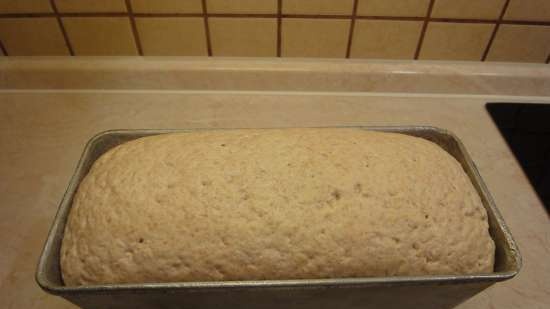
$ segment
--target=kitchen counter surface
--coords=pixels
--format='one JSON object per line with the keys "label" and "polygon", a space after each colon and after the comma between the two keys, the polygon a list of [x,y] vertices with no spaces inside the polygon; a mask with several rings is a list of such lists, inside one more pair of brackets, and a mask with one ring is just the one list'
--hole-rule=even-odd
{"label": "kitchen counter surface", "polygon": [[[372,91],[329,91],[319,92],[315,89],[294,91],[255,89],[232,91],[213,89],[187,89],[183,86],[159,90],[152,87],[126,87],[122,80],[117,89],[70,87],[51,86],[39,81],[27,86],[24,78],[18,81],[11,75],[19,72],[0,73],[0,226],[0,306],[4,308],[76,308],[72,304],[42,291],[34,281],[34,270],[58,205],[85,144],[95,134],[108,129],[177,128],[223,128],[363,125],[429,125],[449,129],[461,138],[477,165],[522,252],[524,265],[519,275],[511,280],[494,285],[458,307],[462,309],[473,308],[549,308],[550,302],[550,222],[548,213],[533,190],[519,165],[485,109],[486,102],[550,102],[550,98],[541,87],[550,81],[543,76],[550,75],[547,65],[543,70],[536,68],[537,82],[520,86],[517,94],[495,95],[499,88],[471,93],[455,94],[463,91],[458,84],[455,92],[451,87],[444,94],[436,84],[433,92],[412,90],[405,92],[383,90],[373,87]],[[5,68],[14,65],[0,62],[0,72]],[[40,69],[41,76],[47,76],[48,69]],[[419,73],[420,82],[427,73]],[[26,67],[24,75],[33,70]],[[460,77],[467,80],[469,72]],[[279,72],[279,78],[284,78],[284,72]],[[482,82],[478,89],[485,89]]]}

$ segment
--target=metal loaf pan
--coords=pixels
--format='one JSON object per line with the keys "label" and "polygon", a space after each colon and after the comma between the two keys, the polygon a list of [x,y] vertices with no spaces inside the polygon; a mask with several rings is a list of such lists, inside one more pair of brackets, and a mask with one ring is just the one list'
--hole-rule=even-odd
{"label": "metal loaf pan", "polygon": [[54,295],[58,295],[83,308],[130,308],[134,309],[151,308],[336,308],[451,308],[493,284],[514,277],[521,267],[521,258],[517,247],[476,168],[461,142],[451,133],[442,129],[420,126],[405,126],[401,127],[358,127],[362,129],[401,133],[419,137],[435,142],[459,161],[477,190],[488,213],[491,234],[496,244],[496,258],[494,273],[466,275],[409,276],[323,279],[205,282],[190,282],[139,284],[120,284],[85,286],[65,286],[61,278],[59,260],[59,254],[66,221],[77,186],[96,159],[111,148],[124,142],[146,136],[176,132],[191,132],[195,130],[125,130],[109,131],[98,134],[88,142],[60,205],[42,253],[36,273],[36,279],[41,288]]}

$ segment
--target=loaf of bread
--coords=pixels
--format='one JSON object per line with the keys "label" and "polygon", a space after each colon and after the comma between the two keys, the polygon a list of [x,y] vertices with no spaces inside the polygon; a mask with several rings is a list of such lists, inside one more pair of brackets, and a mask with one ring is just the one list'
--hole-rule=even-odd
{"label": "loaf of bread", "polygon": [[440,147],[424,139],[398,134],[344,128],[329,129],[214,130],[152,136],[131,141],[111,149],[97,160],[78,188],[66,226],[60,256],[62,276],[66,285],[195,281],[321,278],[410,275],[487,273],[493,271],[495,246],[489,234],[486,212],[473,186],[459,163]]}

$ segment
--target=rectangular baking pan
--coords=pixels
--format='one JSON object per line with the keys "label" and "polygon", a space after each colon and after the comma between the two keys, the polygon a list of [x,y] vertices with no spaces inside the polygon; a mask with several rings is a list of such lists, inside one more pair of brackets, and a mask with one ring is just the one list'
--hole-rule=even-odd
{"label": "rectangular baking pan", "polygon": [[54,295],[58,295],[83,308],[130,308],[134,309],[153,308],[336,308],[451,308],[493,284],[514,277],[521,267],[521,257],[517,247],[476,168],[463,145],[455,135],[443,129],[423,126],[402,126],[398,127],[354,127],[364,129],[400,133],[420,137],[436,143],[460,162],[479,194],[488,214],[490,233],[496,244],[496,257],[494,273],[466,275],[406,276],[326,279],[202,282],[188,282],[141,284],[115,284],[84,286],[64,286],[60,273],[59,254],[65,225],[77,187],[96,159],[112,147],[140,137],[175,132],[191,132],[195,130],[120,130],[103,132],[95,136],[88,142],[60,205],[46,242],[37,268],[36,279],[41,288]]}

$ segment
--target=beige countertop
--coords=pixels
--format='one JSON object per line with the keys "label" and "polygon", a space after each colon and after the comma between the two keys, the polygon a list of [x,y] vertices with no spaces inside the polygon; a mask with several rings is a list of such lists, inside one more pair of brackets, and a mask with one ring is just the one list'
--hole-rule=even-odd
{"label": "beige countertop", "polygon": [[[156,128],[204,128],[320,126],[355,125],[430,125],[449,129],[461,138],[477,165],[522,252],[524,265],[519,275],[511,280],[494,285],[463,304],[458,308],[550,308],[550,221],[547,213],[485,109],[485,102],[550,102],[545,85],[549,83],[550,70],[532,67],[532,72],[522,67],[516,96],[504,91],[505,96],[497,94],[506,84],[488,87],[482,79],[474,92],[463,89],[470,73],[462,69],[459,84],[433,85],[433,92],[400,86],[393,88],[389,84],[367,91],[330,89],[319,93],[317,80],[295,92],[267,89],[248,81],[239,82],[240,74],[231,73],[238,91],[228,91],[214,87],[204,90],[174,84],[174,89],[155,88],[150,76],[142,70],[138,78],[129,73],[143,68],[122,65],[115,61],[107,79],[117,80],[117,70],[132,80],[130,86],[120,79],[117,87],[104,87],[98,79],[103,75],[88,77],[88,83],[102,85],[96,88],[63,83],[64,75],[47,60],[18,60],[9,63],[0,61],[0,169],[0,298],[0,306],[6,308],[75,308],[70,303],[41,291],[34,280],[35,267],[53,217],[86,141],[96,133],[109,129]],[[206,66],[200,78],[209,79],[209,70],[222,75],[231,64],[220,62]],[[52,79],[25,84],[25,76],[32,75],[33,69],[45,79],[51,72]],[[419,70],[415,76],[423,84],[423,77],[433,78],[432,73]],[[293,63],[293,70],[306,71],[312,62],[307,64]],[[504,73],[492,73],[512,76],[516,67],[497,68]],[[275,69],[257,69],[260,78]],[[278,68],[277,78],[285,79],[285,70]],[[69,72],[73,78],[79,78],[78,67]],[[86,60],[87,70],[93,72],[92,60]],[[437,64],[430,64],[430,69],[438,73]],[[345,78],[351,73],[342,69],[340,73]],[[448,69],[448,64],[439,64],[443,70]],[[139,86],[134,85],[140,78],[144,80]],[[316,74],[326,74],[321,68]],[[108,66],[103,60],[102,69]],[[323,76],[315,76],[321,82]]]}

